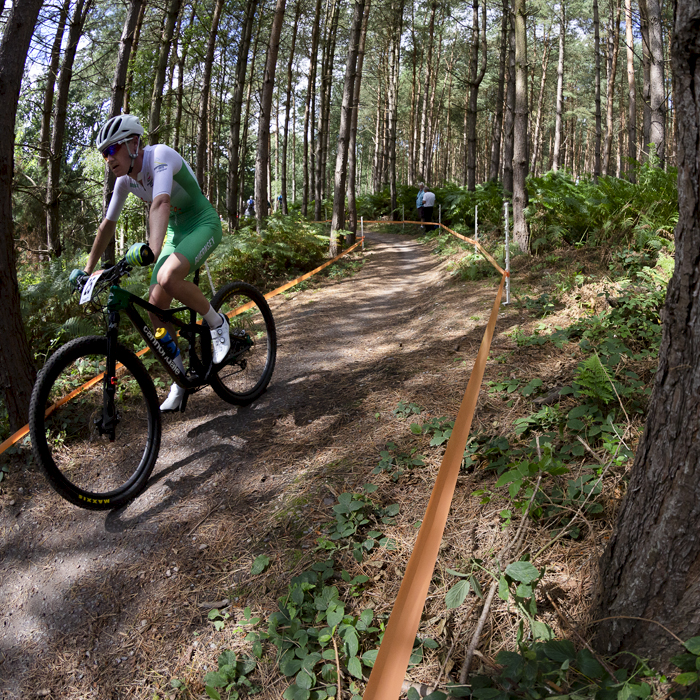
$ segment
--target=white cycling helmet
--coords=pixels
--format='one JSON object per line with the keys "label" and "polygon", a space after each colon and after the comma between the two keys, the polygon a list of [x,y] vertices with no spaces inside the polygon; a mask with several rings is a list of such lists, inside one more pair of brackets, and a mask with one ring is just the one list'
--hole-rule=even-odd
{"label": "white cycling helmet", "polygon": [[128,114],[123,114],[109,119],[100,129],[96,138],[96,145],[98,150],[102,151],[109,146],[122,141],[133,135],[143,136],[144,130],[136,116]]}

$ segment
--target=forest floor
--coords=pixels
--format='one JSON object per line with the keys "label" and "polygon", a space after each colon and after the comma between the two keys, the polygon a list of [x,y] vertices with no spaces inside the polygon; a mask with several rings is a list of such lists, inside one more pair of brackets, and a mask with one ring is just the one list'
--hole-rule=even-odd
{"label": "forest floor", "polygon": [[[362,269],[352,277],[322,280],[270,300],[278,331],[278,362],[268,391],[251,407],[235,409],[225,404],[208,390],[191,397],[186,413],[165,416],[160,457],[146,492],[124,509],[106,515],[74,508],[53,493],[30,459],[12,464],[9,478],[0,484],[0,699],[39,697],[97,699],[204,697],[203,675],[214,668],[221,649],[245,644],[230,622],[219,632],[208,618],[210,609],[226,607],[231,622],[241,619],[245,605],[262,615],[272,612],[292,577],[318,559],[314,546],[341,492],[360,492],[368,481],[379,486],[372,498],[382,503],[400,503],[401,512],[387,532],[397,543],[395,551],[376,550],[353,572],[369,574],[371,583],[354,605],[374,608],[376,615],[390,612],[445,448],[428,447],[427,437],[413,434],[398,405],[416,404],[425,416],[456,416],[496,293],[497,278],[465,282],[449,274],[449,260],[434,255],[412,235],[369,232]],[[480,609],[475,602],[458,610],[445,610],[446,568],[498,547],[502,536],[501,505],[481,505],[473,490],[494,482],[494,476],[477,468],[460,476],[438,566],[445,584],[431,589],[423,620],[441,648],[412,671],[412,679],[428,682],[460,662]],[[488,393],[487,383],[504,377],[541,378],[549,389],[569,379],[578,360],[576,350],[548,346],[518,347],[512,336],[515,328],[531,333],[539,321],[518,304],[502,305],[472,431],[508,434],[516,417],[529,411],[522,398],[508,403]],[[540,606],[545,619],[558,631],[567,629],[556,607],[578,623],[586,620],[597,559],[620,493],[610,495],[605,518],[588,524],[579,540],[553,546],[538,565],[547,565],[546,590],[559,604]],[[386,474],[372,475],[388,442],[425,455],[425,464],[394,481]],[[493,613],[480,649],[486,661],[513,641],[518,619],[504,606]],[[523,257],[514,261],[517,288],[538,291],[556,272]],[[287,684],[271,662],[255,671],[262,698],[281,698]],[[271,564],[263,574],[251,575],[251,564],[260,553],[269,556]],[[177,691],[170,684],[177,677],[189,690]],[[453,659],[446,665],[446,652],[451,646]],[[579,258],[576,269],[592,263]]]}

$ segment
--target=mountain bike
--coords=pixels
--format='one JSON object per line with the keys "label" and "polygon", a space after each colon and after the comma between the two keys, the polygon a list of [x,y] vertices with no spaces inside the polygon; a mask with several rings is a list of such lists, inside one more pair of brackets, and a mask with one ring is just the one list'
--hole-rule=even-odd
{"label": "mountain bike", "polygon": [[[154,382],[138,356],[118,340],[121,314],[125,313],[170,378],[187,390],[179,410],[184,411],[189,395],[210,385],[217,395],[230,404],[246,406],[261,396],[270,382],[276,359],[276,332],[273,316],[263,295],[252,285],[239,281],[228,283],[216,293],[210,303],[217,310],[229,316],[231,348],[221,364],[213,365],[210,332],[206,321],[197,322],[197,312],[187,307],[161,310],[118,284],[134,267],[124,258],[113,266],[93,273],[82,286],[80,301],[105,317],[107,329],[104,336],[86,336],[70,341],[51,356],[38,376],[31,397],[29,423],[34,456],[54,489],[65,499],[80,507],[95,510],[117,509],[137,497],[145,488],[158,456],[161,437],[161,415]],[[150,322],[139,314],[138,306],[152,313],[164,324],[170,324],[188,344],[182,359],[187,373],[183,375],[153,333]],[[149,265],[155,260],[151,249],[141,246],[141,265]],[[199,270],[193,280],[199,284]]]}

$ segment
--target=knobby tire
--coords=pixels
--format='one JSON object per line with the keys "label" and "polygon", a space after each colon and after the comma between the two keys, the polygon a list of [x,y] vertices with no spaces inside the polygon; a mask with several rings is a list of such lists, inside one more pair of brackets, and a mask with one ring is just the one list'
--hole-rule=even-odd
{"label": "knobby tire", "polygon": [[102,416],[104,379],[45,416],[46,408],[106,369],[107,337],[91,336],[70,341],[51,357],[38,376],[31,398],[29,423],[34,456],[54,489],[64,498],[75,505],[92,510],[108,510],[122,507],[143,491],[158,457],[161,435],[161,423],[159,405],[154,384],[139,358],[121,344],[117,344],[116,357],[118,364],[115,403],[120,419],[116,427],[115,442],[110,442],[107,435],[100,435],[94,421]]}
{"label": "knobby tire", "polygon": [[211,302],[214,309],[227,313],[253,301],[252,308],[229,318],[232,349],[229,358],[211,379],[211,386],[219,397],[231,404],[245,406],[259,398],[267,388],[273,373],[276,359],[277,341],[275,323],[268,304],[263,295],[252,285],[240,281],[236,281],[226,285],[218,291]]}

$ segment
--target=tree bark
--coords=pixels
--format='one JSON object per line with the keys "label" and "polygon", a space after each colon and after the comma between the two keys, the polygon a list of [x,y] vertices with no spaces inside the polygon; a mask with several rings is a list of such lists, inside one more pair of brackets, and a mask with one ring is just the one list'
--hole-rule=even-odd
{"label": "tree bark", "polygon": [[242,25],[236,65],[235,80],[230,104],[229,147],[230,151],[227,192],[227,208],[230,232],[239,226],[239,202],[238,193],[240,149],[241,116],[246,76],[252,31],[258,0],[248,0]]}
{"label": "tree bark", "polygon": [[651,92],[650,77],[651,57],[649,45],[650,38],[649,33],[648,12],[646,4],[646,0],[639,0],[640,20],[640,31],[642,39],[642,67],[643,71],[642,100],[643,117],[642,122],[642,131],[640,147],[640,159],[643,163],[648,156],[648,145],[650,141],[650,130],[651,120],[650,97]]}
{"label": "tree bark", "polygon": [[361,28],[364,12],[364,0],[355,0],[352,20],[351,21],[341,110],[334,180],[334,193],[331,232],[331,255],[336,254],[336,242],[333,232],[344,229],[345,219],[345,197],[349,140],[352,117],[354,89]]}
{"label": "tree bark", "polygon": [[208,138],[208,120],[209,98],[211,87],[211,76],[219,22],[223,5],[223,0],[216,0],[209,35],[201,82],[201,86],[198,127],[196,170],[196,176],[201,188],[204,186],[204,179]]}
{"label": "tree bark", "polygon": [[[468,191],[475,191],[476,183],[476,130],[478,91],[486,70],[487,47],[486,36],[486,3],[483,4],[483,13],[481,43],[479,48],[479,0],[473,0],[472,7],[473,20],[472,33],[472,47],[469,74],[469,95],[467,115],[467,187]],[[481,47],[481,62],[479,66],[479,51]]]}
{"label": "tree bark", "polygon": [[515,100],[515,40],[514,23],[511,18],[509,35],[508,80],[507,84],[506,107],[504,125],[503,170],[503,188],[506,193],[512,193],[513,189],[514,120]]}
{"label": "tree bark", "polygon": [[[128,37],[129,55],[135,58],[137,52],[141,29],[147,4],[147,0],[139,0],[136,2],[130,0],[129,7],[125,21],[125,28],[128,23],[131,28],[131,31]],[[127,59],[127,63],[125,76],[121,82],[121,91],[123,102],[122,112],[126,113],[130,113],[130,104],[131,88],[133,83],[134,67],[134,60]],[[117,62],[117,66],[121,65],[121,53],[124,48],[124,30],[120,43],[120,52]],[[136,16],[132,18],[132,9],[136,7]],[[119,109],[117,107],[112,117],[119,113]]]}
{"label": "tree bark", "polygon": [[353,94],[353,108],[349,142],[348,165],[348,186],[347,190],[348,206],[348,229],[355,234],[357,229],[356,184],[356,141],[360,94],[363,70],[365,49],[368,21],[370,12],[371,0],[367,0],[364,13],[358,49],[357,66]]}
{"label": "tree bark", "polygon": [[159,142],[160,118],[162,101],[169,55],[173,38],[174,31],[181,5],[181,0],[170,0],[164,19],[164,27],[161,35],[158,59],[156,69],[151,101],[151,106],[148,135],[150,144],[155,144]]}
{"label": "tree bark", "polygon": [[316,0],[316,4],[312,32],[309,65],[309,76],[307,86],[303,142],[303,160],[302,211],[303,216],[307,216],[311,183],[313,175],[313,166],[310,174],[309,151],[309,144],[313,147],[313,134],[309,132],[313,127],[314,116],[312,106],[312,100],[316,79],[318,47],[321,4],[321,0]]}
{"label": "tree bark", "polygon": [[700,248],[700,120],[700,46],[698,42],[699,0],[674,1],[674,31],[672,43],[672,65],[674,81],[674,103],[678,111],[678,172],[679,218],[675,231],[676,265],[662,314],[663,326],[660,356],[644,434],[638,448],[627,491],[614,532],[600,563],[601,576],[595,618],[609,618],[599,623],[595,645],[605,655],[626,651],[664,663],[681,650],[680,645],[653,622],[625,619],[621,616],[643,618],[664,625],[684,641],[700,633],[700,461],[700,445],[696,438],[700,416],[700,357],[697,351],[700,340],[700,268],[697,261]]}
{"label": "tree bark", "polygon": [[59,12],[57,27],[51,51],[49,67],[47,71],[42,112],[41,133],[40,131],[38,164],[45,177],[48,173],[48,163],[50,147],[51,117],[53,109],[54,91],[60,60],[60,51],[71,0],[65,0]]}
{"label": "tree bark", "polygon": [[390,194],[390,216],[395,222],[398,218],[396,162],[397,158],[396,150],[400,65],[400,50],[405,0],[399,0],[391,4],[392,16],[391,20],[392,24],[391,29],[388,104],[388,113],[387,117],[389,130],[388,147],[388,175]]}
{"label": "tree bark", "polygon": [[664,167],[666,152],[666,133],[665,124],[667,112],[664,67],[662,23],[660,6],[658,0],[646,0],[649,23],[649,36],[651,60],[650,69],[650,143],[653,144],[658,158],[660,167]]}
{"label": "tree bark", "polygon": [[555,122],[554,149],[553,156],[552,171],[557,172],[559,168],[560,153],[562,137],[563,94],[563,79],[565,48],[566,21],[565,16],[565,6],[563,0],[560,3],[560,23],[559,46],[559,53],[557,71],[556,113]]}
{"label": "tree bark", "polygon": [[267,172],[269,164],[269,133],[272,101],[281,31],[284,18],[286,0],[277,0],[271,30],[263,79],[258,127],[258,140],[256,158],[255,181],[255,202],[258,230],[260,234],[267,214],[268,193],[267,182]]}
{"label": "tree bark", "polygon": [[[127,83],[129,78],[129,71],[132,55],[136,50],[138,34],[143,17],[145,3],[141,0],[131,0],[129,6],[122,32],[111,92],[110,108],[108,118],[112,118],[120,113],[121,106],[128,103]],[[110,202],[115,182],[115,176],[109,168],[105,168],[103,191],[103,216],[106,212]],[[115,263],[115,240],[111,239],[101,259],[111,264]]]}
{"label": "tree bark", "polygon": [[636,168],[635,163],[637,159],[636,132],[636,89],[634,65],[634,43],[632,21],[632,15],[631,0],[625,0],[625,12],[627,56],[628,100],[628,156],[630,160],[628,170],[630,182],[636,183]]}
{"label": "tree bark", "polygon": [[489,180],[497,180],[500,172],[500,163],[502,139],[503,121],[503,113],[505,85],[506,60],[509,50],[508,13],[508,0],[503,0],[502,10],[501,33],[501,45],[499,63],[499,67],[498,90],[496,100],[496,109],[493,127],[489,173]]}
{"label": "tree bark", "polygon": [[47,238],[48,249],[53,256],[60,256],[62,251],[59,220],[60,210],[60,198],[59,185],[65,133],[70,85],[72,78],[73,65],[79,40],[82,34],[84,22],[92,5],[92,0],[77,0],[71,20],[66,48],[60,70],[53,122],[45,203],[46,208]]}
{"label": "tree bark", "polygon": [[536,165],[539,154],[539,146],[541,138],[540,128],[541,128],[542,109],[544,101],[544,94],[546,85],[546,81],[548,62],[551,46],[549,39],[549,29],[544,39],[544,45],[541,69],[541,79],[534,130],[532,141],[533,146],[531,156],[530,169],[533,173],[536,172]]}
{"label": "tree bark", "polygon": [[434,39],[435,21],[435,16],[438,3],[432,1],[429,28],[429,38],[426,67],[426,72],[422,87],[423,93],[423,105],[421,121],[419,161],[418,168],[420,180],[426,179],[427,138],[429,102],[430,86],[434,80],[432,68],[432,60]]}
{"label": "tree bark", "polygon": [[593,177],[596,184],[601,172],[601,151],[602,129],[601,104],[601,82],[600,59],[600,29],[598,0],[593,0],[594,26],[595,77],[595,135]]}
{"label": "tree bark", "polygon": [[529,250],[529,236],[525,213],[528,202],[526,180],[528,169],[528,102],[527,79],[527,41],[525,0],[514,0],[515,49],[515,103],[513,169],[513,240],[523,252]]}
{"label": "tree bark", "polygon": [[317,221],[323,218],[322,209],[325,192],[327,149],[327,141],[329,136],[331,97],[336,38],[340,12],[341,0],[329,3],[330,14],[327,18],[323,47],[323,55],[321,65],[321,101],[319,108],[317,132],[315,174],[315,217]]}
{"label": "tree bark", "polygon": [[293,88],[293,63],[294,59],[298,24],[302,9],[301,2],[297,0],[295,14],[290,51],[287,70],[287,86],[285,106],[284,131],[282,151],[281,176],[282,213],[288,215],[287,190],[287,161],[288,139],[289,122]]}
{"label": "tree bark", "polygon": [[14,166],[15,122],[25,62],[36,21],[42,4],[42,0],[25,0],[12,5],[6,21],[0,45],[0,127],[5,137],[0,140],[0,296],[3,301],[4,310],[0,317],[0,336],[3,340],[0,344],[0,393],[9,418],[10,428],[13,432],[20,429],[27,421],[29,404],[36,373],[30,348],[26,336],[22,320],[13,235],[14,231],[12,209],[12,186]]}
{"label": "tree bark", "polygon": [[608,34],[607,88],[606,92],[607,98],[605,142],[604,146],[602,170],[605,175],[610,175],[610,163],[612,148],[612,143],[614,134],[613,119],[615,82],[617,69],[617,61],[619,49],[619,28],[621,8],[620,0],[615,0],[615,10],[612,5],[613,0],[611,0],[611,7],[610,24]]}

